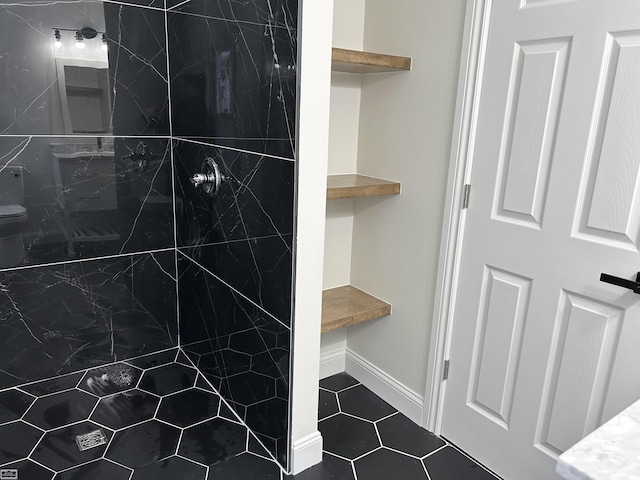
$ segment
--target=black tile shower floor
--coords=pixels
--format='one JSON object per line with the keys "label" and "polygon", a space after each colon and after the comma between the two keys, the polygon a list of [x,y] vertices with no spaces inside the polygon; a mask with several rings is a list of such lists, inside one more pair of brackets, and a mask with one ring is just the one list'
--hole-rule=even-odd
{"label": "black tile shower floor", "polygon": [[[282,473],[276,462],[270,459],[257,441],[192,366],[186,365],[177,348],[160,353],[17,387],[0,392],[0,472],[8,476],[14,470],[19,480],[202,480],[210,478],[212,469],[222,472],[224,467],[216,465],[239,455],[246,460],[246,468],[251,469],[258,463],[267,463],[259,471],[280,480]],[[260,453],[247,453],[250,438],[255,446],[251,449]],[[232,478],[217,473],[215,479]]]}
{"label": "black tile shower floor", "polygon": [[293,480],[386,480],[396,478],[406,480],[500,480],[442,439],[424,430],[374,394],[347,373],[341,373],[320,381],[319,398],[319,429],[322,433],[324,444],[323,462],[295,476],[284,477]]}
{"label": "black tile shower floor", "polygon": [[419,427],[346,373],[322,380],[320,385],[319,428],[323,435],[325,449],[322,463],[294,476],[286,475],[255,438],[197,372],[176,350],[172,350],[10,389],[0,392],[0,470],[16,471],[19,480],[368,480],[399,478],[405,480],[498,480],[494,476],[440,438]]}

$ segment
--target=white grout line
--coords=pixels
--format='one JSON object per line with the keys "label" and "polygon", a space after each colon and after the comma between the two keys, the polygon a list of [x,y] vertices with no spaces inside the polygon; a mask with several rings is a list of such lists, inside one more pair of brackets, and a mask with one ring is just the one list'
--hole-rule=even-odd
{"label": "white grout line", "polygon": [[275,140],[284,141],[289,141],[289,139],[272,139],[256,138],[252,139],[244,137],[206,137],[211,139],[214,141],[197,140],[196,137],[173,136],[172,138],[176,140],[217,148],[229,151],[253,155],[254,156],[265,157],[273,159],[291,162],[295,163],[295,159],[276,155],[249,150],[226,146],[219,144],[213,142],[217,139],[242,140],[271,141]]}
{"label": "white grout line", "polygon": [[430,452],[421,458],[423,460],[433,455],[446,448],[448,446],[445,442],[445,444],[431,452]]}
{"label": "white grout line", "polygon": [[108,260],[139,256],[167,252],[173,252],[176,248],[170,247],[145,251],[139,251],[128,253],[116,254],[78,259],[73,259],[47,263],[43,263],[24,265],[8,268],[0,269],[0,273],[19,271],[29,269],[33,269],[58,266],[63,265],[83,263],[95,261]]}
{"label": "white grout line", "polygon": [[267,315],[276,321],[288,330],[291,331],[291,327],[287,325],[275,316],[256,303],[247,296],[223,280],[215,274],[195,260],[189,256],[178,250],[181,255],[206,272],[212,276],[226,286],[231,290],[249,302],[254,306]]}

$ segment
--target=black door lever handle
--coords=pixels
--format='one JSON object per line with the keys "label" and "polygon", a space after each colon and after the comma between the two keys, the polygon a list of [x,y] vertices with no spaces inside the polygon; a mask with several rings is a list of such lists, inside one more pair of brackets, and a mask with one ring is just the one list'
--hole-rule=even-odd
{"label": "black door lever handle", "polygon": [[618,277],[603,273],[602,273],[600,277],[600,281],[633,290],[635,294],[640,294],[640,272],[638,272],[636,276],[636,282]]}

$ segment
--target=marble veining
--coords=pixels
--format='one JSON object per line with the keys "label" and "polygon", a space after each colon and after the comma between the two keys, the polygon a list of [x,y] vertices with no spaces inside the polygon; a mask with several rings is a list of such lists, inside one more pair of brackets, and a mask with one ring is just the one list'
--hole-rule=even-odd
{"label": "marble veining", "polygon": [[[0,134],[59,134],[90,135],[100,134],[129,135],[169,135],[169,121],[165,19],[162,11],[95,1],[75,1],[71,2],[21,3],[0,4],[0,51],[7,52],[2,59],[3,74],[0,78]],[[100,32],[95,38],[84,40],[85,47],[81,51],[75,47],[74,31],[88,27]],[[62,45],[58,50],[54,45],[54,31],[60,28]],[[105,36],[107,51],[103,51],[102,32]]]}
{"label": "marble veining", "polygon": [[635,480],[640,479],[640,401],[638,401],[617,415],[562,454],[559,458],[556,470],[562,477],[571,480]]}
{"label": "marble veining", "polygon": [[[0,465],[19,468],[22,476],[45,478],[56,469],[55,478],[128,479],[135,468],[135,478],[175,478],[176,472],[209,476],[209,463],[243,452],[251,442],[238,442],[234,431],[244,438],[236,414],[246,422],[271,454],[257,448],[242,455],[271,455],[287,466],[296,140],[298,0],[62,0],[0,0],[0,173],[24,190],[21,219],[0,224],[0,405],[8,405],[7,424],[0,425]],[[106,364],[178,346],[178,332],[188,354],[165,368],[138,360],[129,362],[132,384],[117,388],[107,380],[113,375]],[[66,440],[101,424],[114,447],[95,462],[80,465]],[[128,429],[137,446],[146,435],[164,436],[181,456],[162,460],[153,446],[143,452],[150,463],[142,465],[124,449],[119,429],[129,422],[145,425]],[[206,197],[188,181],[207,157],[214,158],[229,179],[216,199]],[[14,416],[39,395],[51,395],[28,414],[35,424],[54,429],[43,438],[40,428],[23,422]],[[50,423],[45,414],[53,404],[70,406],[64,417]],[[199,458],[197,452],[213,440],[219,443],[211,457]],[[22,439],[11,459],[2,453],[17,434]],[[17,204],[16,196],[0,190],[0,207]],[[212,383],[236,413],[208,395]],[[199,412],[179,410],[183,402],[204,407]],[[109,417],[137,405],[141,408],[115,419]],[[101,398],[90,419],[91,395]],[[185,430],[182,444],[177,445],[177,430]],[[62,450],[56,454],[47,448],[58,442]],[[30,461],[31,441],[40,443]],[[176,396],[161,405],[159,395]],[[83,49],[75,46],[79,30]],[[196,363],[208,381],[193,368]],[[218,436],[221,428],[231,437]]]}
{"label": "marble veining", "polygon": [[177,345],[175,278],[175,252],[162,252],[15,270],[0,273],[0,336],[3,340],[3,346],[0,350],[0,388],[4,388],[130,357]]}
{"label": "marble veining", "polygon": [[[179,8],[216,9],[214,17],[168,13],[168,25],[170,61],[170,79],[172,102],[172,126],[174,136],[214,140],[217,144],[260,153],[266,153],[294,159],[297,62],[297,30],[285,27],[291,22],[290,15],[271,15],[268,10],[260,12],[249,2],[229,2],[186,2]],[[241,3],[251,22],[226,19],[234,16]],[[289,18],[281,27],[277,24],[280,17]]]}
{"label": "marble veining", "polygon": [[[174,222],[170,144],[167,139],[110,137],[93,139],[58,137],[18,137],[0,136],[0,170],[6,166],[21,166],[24,188],[24,203],[28,219],[22,233],[25,252],[22,264],[33,265],[76,259],[169,248],[174,246],[173,226]],[[0,205],[6,203],[0,191]]]}
{"label": "marble veining", "polygon": [[290,330],[280,322],[268,315],[187,258],[179,257],[180,325],[181,341],[187,354],[199,370],[230,404],[258,437],[280,462],[286,465],[288,420]]}

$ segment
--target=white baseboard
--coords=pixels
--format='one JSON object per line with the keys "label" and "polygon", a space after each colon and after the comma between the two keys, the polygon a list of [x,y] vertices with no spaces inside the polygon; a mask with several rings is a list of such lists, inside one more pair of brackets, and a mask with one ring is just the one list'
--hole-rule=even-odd
{"label": "white baseboard", "polygon": [[317,431],[295,442],[292,449],[291,466],[291,474],[295,475],[321,462],[322,461],[323,447],[323,440],[320,432]]}
{"label": "white baseboard", "polygon": [[345,371],[345,367],[346,349],[341,349],[321,354],[320,358],[320,372],[319,378],[323,379]]}
{"label": "white baseboard", "polygon": [[402,384],[356,353],[347,348],[345,363],[345,371],[359,381],[365,386],[406,416],[419,425],[421,424],[424,405],[424,401],[423,397]]}

